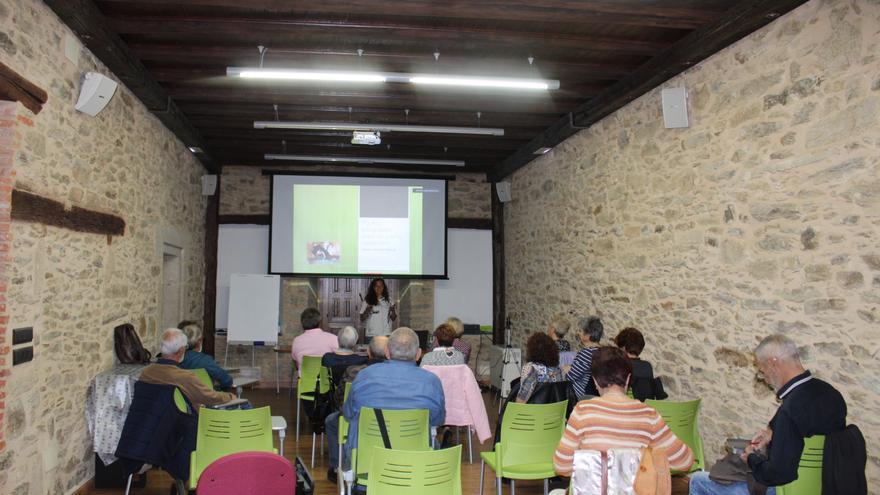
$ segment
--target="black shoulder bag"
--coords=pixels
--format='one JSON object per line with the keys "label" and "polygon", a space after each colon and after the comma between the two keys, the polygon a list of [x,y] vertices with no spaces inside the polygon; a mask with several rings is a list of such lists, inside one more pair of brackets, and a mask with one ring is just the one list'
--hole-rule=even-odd
{"label": "black shoulder bag", "polygon": [[391,449],[390,438],[388,434],[387,428],[382,410],[376,407],[374,410],[380,432],[383,442],[385,449]]}

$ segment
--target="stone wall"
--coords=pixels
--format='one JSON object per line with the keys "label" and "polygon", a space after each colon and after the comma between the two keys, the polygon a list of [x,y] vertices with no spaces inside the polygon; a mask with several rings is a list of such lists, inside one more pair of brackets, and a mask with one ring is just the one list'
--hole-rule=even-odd
{"label": "stone wall", "polygon": [[[262,175],[262,169],[257,167],[235,166],[224,167],[220,183],[220,214],[250,215],[270,213],[269,176]],[[450,182],[448,192],[448,209],[450,218],[487,219],[491,218],[490,184],[484,174],[462,173],[456,175],[456,180]],[[327,165],[316,167],[284,167],[283,170],[316,172],[320,171],[342,173],[366,173],[370,172],[403,173],[399,171],[371,167],[368,172],[362,168]]]}
{"label": "stone wall", "polygon": [[[8,294],[9,328],[33,326],[35,334],[35,361],[10,369],[8,361],[0,366],[7,373],[5,423],[6,451],[0,454],[0,493],[31,494],[68,494],[92,476],[93,453],[84,415],[85,394],[94,375],[114,365],[112,330],[115,325],[132,321],[148,348],[155,350],[162,319],[162,248],[166,242],[182,248],[182,316],[201,319],[204,278],[203,246],[206,203],[199,191],[203,169],[180,142],[122,85],[104,111],[94,118],[74,111],[82,74],[91,70],[113,77],[41,1],[17,0],[0,5],[0,59],[49,93],[49,101],[37,116],[18,106],[20,147],[14,157],[15,187],[71,205],[121,216],[126,222],[125,234],[114,237],[84,233],[33,223],[13,222]],[[65,45],[72,43],[73,61],[65,56]]]}
{"label": "stone wall", "polygon": [[[11,192],[14,179],[14,165],[15,151],[19,146],[20,140],[17,132],[18,104],[13,102],[0,101],[0,254],[0,303],[0,457],[6,449],[5,423],[6,397],[6,385],[12,363],[11,348],[11,333],[8,326],[7,296],[11,258],[10,254],[12,242],[11,223]],[[7,333],[10,337],[7,341]]]}
{"label": "stone wall", "polygon": [[[803,347],[807,367],[842,391],[849,405],[849,421],[862,427],[869,447],[868,474],[873,493],[880,488],[880,391],[877,336],[880,323],[880,49],[880,3],[869,0],[813,0],[663,85],[688,88],[691,125],[689,129],[664,129],[658,88],[572,138],[512,176],[513,201],[505,205],[507,305],[518,329],[543,329],[554,313],[602,314],[609,337],[630,324],[642,329],[648,342],[644,355],[664,377],[672,398],[702,397],[701,428],[708,459],[720,454],[725,437],[749,435],[770,418],[777,405],[769,388],[756,381],[750,353],[761,338],[776,331],[789,335]],[[527,333],[518,330],[517,341],[522,343]]]}

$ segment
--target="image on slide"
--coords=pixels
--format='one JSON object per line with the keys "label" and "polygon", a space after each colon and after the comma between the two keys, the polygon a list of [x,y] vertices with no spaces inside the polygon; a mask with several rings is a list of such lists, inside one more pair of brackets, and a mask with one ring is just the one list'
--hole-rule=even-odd
{"label": "image on slide", "polygon": [[340,262],[340,250],[339,243],[334,241],[318,241],[316,242],[308,242],[306,251],[307,253],[307,260],[309,264],[334,264]]}

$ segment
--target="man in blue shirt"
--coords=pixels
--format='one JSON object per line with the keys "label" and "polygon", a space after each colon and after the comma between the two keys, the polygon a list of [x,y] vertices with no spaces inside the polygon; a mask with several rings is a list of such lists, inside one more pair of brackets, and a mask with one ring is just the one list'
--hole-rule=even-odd
{"label": "man in blue shirt", "polygon": [[431,426],[441,426],[445,419],[445,403],[442,385],[438,377],[432,373],[418,367],[416,363],[421,355],[417,334],[411,328],[401,327],[391,333],[385,352],[388,361],[372,365],[360,371],[352,383],[348,399],[344,403],[342,411],[344,416],[349,422],[348,440],[344,453],[343,465],[347,470],[350,463],[350,451],[357,446],[358,418],[362,407],[398,410],[425,409],[429,410],[429,422]]}

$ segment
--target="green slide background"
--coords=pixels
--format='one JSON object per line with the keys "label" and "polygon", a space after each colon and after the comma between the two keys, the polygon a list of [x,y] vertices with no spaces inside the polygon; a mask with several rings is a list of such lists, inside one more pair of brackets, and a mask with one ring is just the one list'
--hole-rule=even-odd
{"label": "green slide background", "polygon": [[423,194],[414,192],[415,187],[409,187],[409,211],[410,233],[410,274],[422,274],[423,213]]}
{"label": "green slide background", "polygon": [[[294,273],[357,273],[359,198],[360,187],[356,185],[293,185],[293,230],[294,234],[293,255]],[[309,264],[307,258],[307,243],[315,241],[339,241],[341,260],[336,264]]]}

